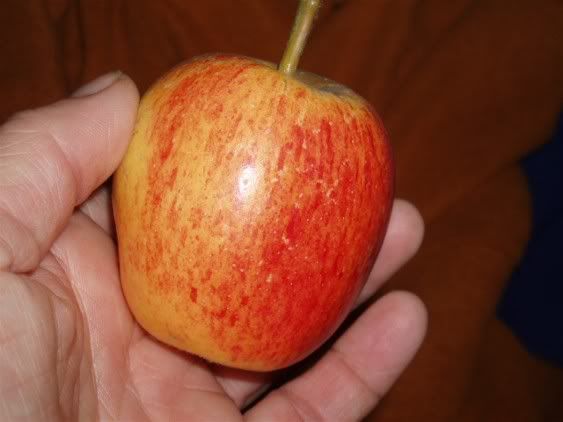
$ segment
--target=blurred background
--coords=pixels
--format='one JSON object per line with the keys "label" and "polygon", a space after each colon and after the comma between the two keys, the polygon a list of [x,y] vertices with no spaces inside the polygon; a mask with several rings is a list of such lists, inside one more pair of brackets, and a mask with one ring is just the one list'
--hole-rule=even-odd
{"label": "blurred background", "polygon": [[[421,352],[369,420],[379,422],[402,421],[563,421],[563,223],[563,3],[559,0],[326,0],[301,66],[347,85],[369,100],[381,115],[390,134],[397,160],[397,195],[415,203],[425,218],[428,233],[419,254],[384,289],[407,289],[419,295],[429,308],[430,330]],[[274,62],[280,59],[296,8],[297,0],[191,1],[187,0],[3,0],[0,15],[0,122],[16,111],[53,102],[107,71],[119,69],[131,76],[142,91],[170,67],[193,56],[210,52],[240,53]]]}

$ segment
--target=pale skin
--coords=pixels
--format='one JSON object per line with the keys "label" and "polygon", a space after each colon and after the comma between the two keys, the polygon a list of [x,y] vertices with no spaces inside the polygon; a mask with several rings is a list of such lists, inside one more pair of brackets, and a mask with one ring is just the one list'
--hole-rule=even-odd
{"label": "pale skin", "polygon": [[[97,420],[110,421],[218,421],[359,420],[372,410],[412,359],[426,331],[426,310],[417,298],[406,292],[392,292],[372,304],[310,369],[275,389],[248,408],[248,404],[272,382],[273,374],[259,374],[218,367],[165,346],[145,333],[134,321],[121,292],[109,192],[106,181],[115,170],[129,142],[138,103],[138,92],[129,78],[111,73],[81,89],[71,98],[43,108],[18,114],[0,129],[0,421],[26,421]],[[383,248],[357,303],[365,301],[417,251],[423,236],[423,222],[415,208],[405,201],[396,199]]]}

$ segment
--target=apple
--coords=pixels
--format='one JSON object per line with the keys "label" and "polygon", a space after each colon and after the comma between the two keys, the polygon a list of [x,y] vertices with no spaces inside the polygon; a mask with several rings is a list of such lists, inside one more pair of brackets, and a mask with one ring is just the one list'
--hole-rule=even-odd
{"label": "apple", "polygon": [[255,59],[233,55],[210,55],[193,59],[164,75],[142,98],[131,144],[114,177],[113,201],[118,241],[122,288],[131,311],[141,326],[160,341],[215,363],[249,370],[266,371],[286,367],[306,357],[332,335],[350,310],[368,276],[386,232],[393,195],[394,166],[385,128],[369,104],[354,92],[323,77],[296,70],[296,65],[319,2],[303,0],[281,67]]}

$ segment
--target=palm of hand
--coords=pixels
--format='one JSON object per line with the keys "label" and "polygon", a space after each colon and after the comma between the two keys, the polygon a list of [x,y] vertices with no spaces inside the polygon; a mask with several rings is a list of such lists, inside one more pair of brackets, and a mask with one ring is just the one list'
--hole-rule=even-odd
{"label": "palm of hand", "polygon": [[2,283],[9,293],[3,297],[10,298],[2,312],[7,328],[6,334],[13,341],[2,341],[5,347],[1,378],[15,380],[19,384],[7,392],[6,402],[19,406],[37,393],[34,408],[25,409],[30,419],[53,420],[78,420],[80,415],[86,417],[95,415],[104,420],[197,420],[203,417],[213,420],[230,420],[241,416],[237,406],[224,392],[218,382],[204,363],[164,346],[146,334],[131,317],[120,290],[114,241],[103,229],[81,211],[77,211],[37,269],[28,275],[12,275]]}
{"label": "palm of hand", "polygon": [[[9,270],[0,273],[0,415],[21,420],[117,420],[121,421],[166,420],[242,420],[241,407],[270,380],[271,374],[256,374],[210,366],[199,359],[169,348],[146,334],[133,319],[121,294],[108,191],[104,187],[91,196],[91,192],[114,171],[130,136],[137,97],[131,81],[122,78],[98,94],[66,101],[42,110],[21,116],[5,126],[0,134],[0,178],[7,181],[0,188],[0,269]],[[274,420],[317,419],[355,420],[366,414],[404,367],[420,343],[425,325],[424,312],[418,301],[405,294],[394,294],[373,305],[312,369],[270,394],[246,413],[243,418],[260,420],[266,416]],[[364,300],[417,249],[422,233],[422,225],[414,210],[405,203],[397,203],[380,257],[362,294]],[[352,394],[358,398],[353,407],[347,399]]]}

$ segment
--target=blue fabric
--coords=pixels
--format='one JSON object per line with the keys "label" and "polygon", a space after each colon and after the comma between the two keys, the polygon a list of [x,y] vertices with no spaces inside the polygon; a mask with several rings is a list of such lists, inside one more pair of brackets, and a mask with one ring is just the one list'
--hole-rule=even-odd
{"label": "blue fabric", "polygon": [[513,331],[532,354],[563,367],[563,113],[556,131],[551,141],[525,159],[522,164],[528,179],[532,198],[533,216],[532,234],[524,256],[512,277],[498,307],[498,315]]}

